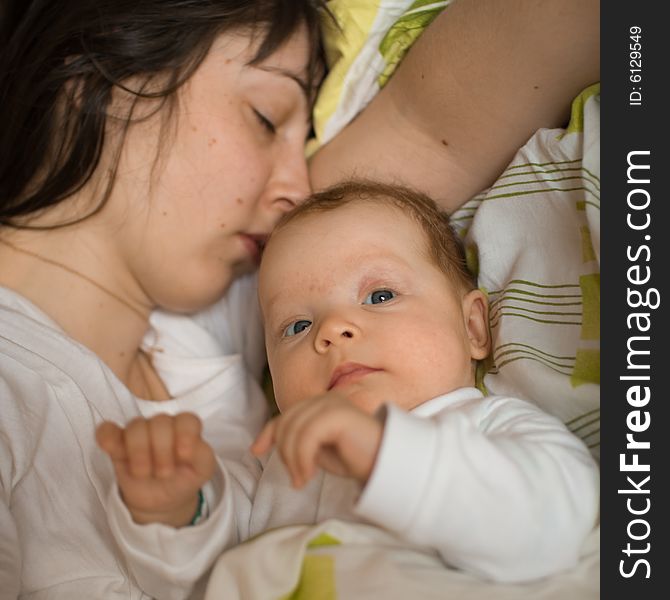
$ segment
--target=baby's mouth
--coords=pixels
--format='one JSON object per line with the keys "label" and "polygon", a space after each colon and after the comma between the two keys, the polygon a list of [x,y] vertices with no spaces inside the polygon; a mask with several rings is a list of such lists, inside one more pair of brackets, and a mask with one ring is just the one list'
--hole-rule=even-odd
{"label": "baby's mouth", "polygon": [[359,380],[372,373],[380,371],[382,370],[357,363],[345,363],[336,368],[331,377],[328,387],[328,391],[348,384]]}

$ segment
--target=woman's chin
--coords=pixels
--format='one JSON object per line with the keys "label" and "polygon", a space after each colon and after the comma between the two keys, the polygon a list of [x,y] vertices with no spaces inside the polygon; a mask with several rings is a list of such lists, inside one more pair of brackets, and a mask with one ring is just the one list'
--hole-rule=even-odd
{"label": "woman's chin", "polygon": [[[200,280],[184,279],[180,284],[174,285],[165,290],[166,294],[156,295],[156,303],[162,310],[183,314],[191,314],[208,307],[222,298],[228,290],[235,279],[242,275],[235,272],[223,278],[219,272],[218,277],[213,275],[208,278],[201,278]],[[254,271],[250,268],[249,272]]]}

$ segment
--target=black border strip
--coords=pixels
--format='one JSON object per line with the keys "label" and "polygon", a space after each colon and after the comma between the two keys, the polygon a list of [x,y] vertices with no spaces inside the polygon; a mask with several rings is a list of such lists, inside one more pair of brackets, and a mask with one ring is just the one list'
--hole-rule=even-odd
{"label": "black border strip", "polygon": [[[669,329],[665,324],[663,316],[670,297],[667,286],[670,257],[665,217],[670,199],[666,186],[670,178],[670,125],[670,95],[662,90],[669,78],[670,30],[657,2],[610,2],[601,4],[602,62],[601,109],[601,249],[601,340],[601,383],[602,429],[601,455],[602,527],[601,598],[667,598],[669,570],[667,565],[670,504],[666,481],[670,463],[670,426],[666,358],[670,353]],[[661,305],[655,309],[631,306],[635,299],[627,300],[628,289],[637,290],[644,294],[652,288],[658,289]],[[641,152],[631,157],[638,165],[647,162],[649,183],[629,183],[627,175],[629,152]],[[648,355],[635,355],[635,362],[649,364],[649,370],[628,368],[629,351],[627,343],[636,336],[649,335],[650,341],[635,340],[632,347],[649,351]],[[627,399],[627,391],[635,385],[647,386],[650,398],[645,406],[632,406]],[[642,427],[646,418],[649,424],[646,430],[633,433],[635,440],[650,442],[650,449],[626,449],[629,425]],[[633,454],[638,454],[640,464],[649,464],[649,471],[622,471],[619,461],[624,452],[628,463],[634,462]],[[632,27],[640,27],[641,71],[635,71],[634,40],[630,38]],[[629,314],[648,311],[651,328],[642,334],[634,323],[643,324],[644,319],[627,324]],[[630,283],[639,271],[629,272],[630,266],[640,266],[642,276],[650,267],[651,279],[644,285]],[[641,204],[648,193],[650,200],[648,209],[633,211],[627,206],[631,193],[632,201]],[[650,218],[649,226],[637,232],[626,223],[628,213],[638,225]],[[621,376],[649,375],[649,381],[622,380]],[[622,489],[634,490],[627,476],[645,493],[618,493]],[[640,181],[643,170],[630,172]],[[638,72],[642,81],[630,80]]]}

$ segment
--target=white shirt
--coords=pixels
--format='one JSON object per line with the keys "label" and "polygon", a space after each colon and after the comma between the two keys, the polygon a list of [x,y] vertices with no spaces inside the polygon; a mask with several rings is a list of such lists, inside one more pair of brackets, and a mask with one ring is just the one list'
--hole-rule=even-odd
{"label": "white shirt", "polygon": [[[4,598],[27,597],[57,599],[91,598],[96,599],[165,597],[162,592],[173,587],[171,580],[162,580],[156,589],[143,590],[133,575],[128,561],[116,544],[107,524],[106,499],[115,483],[111,461],[95,444],[94,430],[105,419],[124,424],[137,415],[151,416],[157,412],[195,412],[204,420],[204,435],[221,456],[236,457],[246,450],[266,417],[266,402],[258,384],[250,374],[259,375],[263,366],[264,354],[254,278],[247,278],[233,284],[225,299],[193,318],[156,312],[151,317],[152,330],[145,339],[145,345],[156,348],[156,366],[173,399],[165,402],[138,400],[103,362],[86,348],[69,338],[52,320],[23,297],[0,286],[0,595]],[[192,554],[184,568],[189,569],[188,588],[193,584],[192,572],[203,572],[202,559],[220,551],[222,547],[216,541]],[[205,490],[208,502],[216,505],[219,492],[215,482]],[[171,531],[175,545],[190,533],[188,529]]]}
{"label": "white shirt", "polygon": [[[228,547],[266,530],[287,525],[320,523],[329,517],[378,524],[412,546],[430,549],[440,555],[444,562],[489,579],[505,582],[531,580],[575,566],[584,540],[597,522],[599,483],[598,468],[584,444],[553,417],[520,399],[498,396],[483,397],[475,388],[463,388],[426,402],[409,413],[388,405],[383,439],[372,475],[362,492],[352,480],[321,474],[300,491],[293,489],[279,456],[273,453],[264,469],[251,457],[222,463],[223,491],[220,504],[214,507],[207,523],[191,528],[194,548],[216,536]],[[145,527],[135,524],[116,493],[110,497],[110,518],[115,536],[135,564],[137,576],[148,585],[169,575],[187,555],[183,548],[166,547],[162,535],[171,528],[156,524],[150,536]]]}

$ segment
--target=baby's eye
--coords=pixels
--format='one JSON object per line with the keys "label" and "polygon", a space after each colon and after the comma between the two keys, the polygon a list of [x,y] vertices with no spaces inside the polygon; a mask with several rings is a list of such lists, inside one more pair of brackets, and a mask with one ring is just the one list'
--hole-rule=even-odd
{"label": "baby's eye", "polygon": [[297,320],[286,327],[283,333],[284,337],[288,337],[296,335],[309,328],[312,322],[308,320]]}
{"label": "baby's eye", "polygon": [[392,299],[396,296],[395,292],[387,289],[377,290],[372,292],[367,296],[363,302],[363,304],[378,304],[382,303],[387,302]]}

